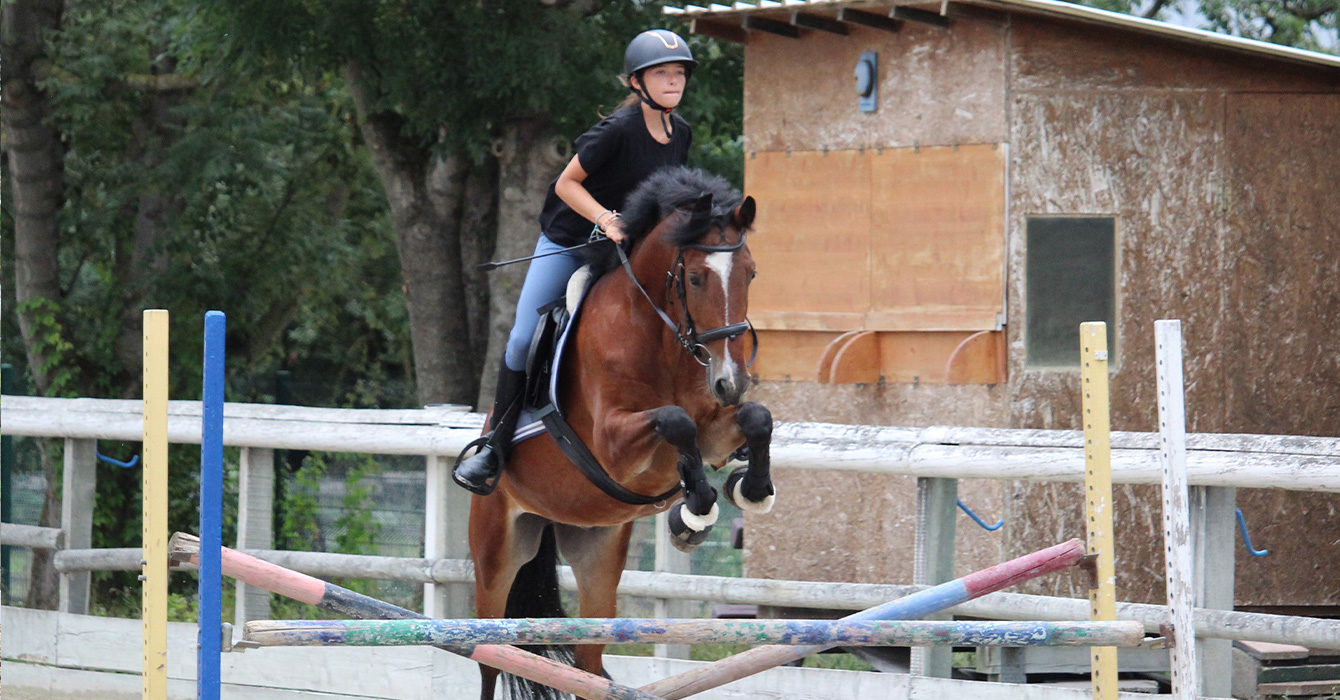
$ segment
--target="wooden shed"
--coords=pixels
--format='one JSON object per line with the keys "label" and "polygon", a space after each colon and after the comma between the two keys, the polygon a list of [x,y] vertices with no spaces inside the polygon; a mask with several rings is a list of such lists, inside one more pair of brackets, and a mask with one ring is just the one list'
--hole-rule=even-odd
{"label": "wooden shed", "polygon": [[[760,203],[752,249],[760,269],[749,303],[762,342],[757,397],[783,419],[917,426],[931,425],[1079,429],[1078,323],[1108,321],[1114,430],[1157,430],[1153,324],[1159,318],[1181,318],[1186,338],[1188,431],[1340,436],[1340,58],[1047,0],[972,0],[912,3],[791,1],[684,7],[675,14],[691,31],[745,44],[745,186]],[[779,475],[778,514],[748,520],[746,560],[750,575],[881,581],[910,581],[915,484],[908,478],[790,472]],[[1236,557],[1239,607],[1340,606],[1340,499],[1333,494],[1243,489],[1236,498],[1269,558]],[[1079,486],[974,481],[959,488],[964,501],[1010,523],[997,534],[960,526],[957,570],[963,572],[1083,533]],[[1117,487],[1118,598],[1155,602],[1163,596],[1158,489]],[[1081,595],[1072,583],[1046,591]]]}

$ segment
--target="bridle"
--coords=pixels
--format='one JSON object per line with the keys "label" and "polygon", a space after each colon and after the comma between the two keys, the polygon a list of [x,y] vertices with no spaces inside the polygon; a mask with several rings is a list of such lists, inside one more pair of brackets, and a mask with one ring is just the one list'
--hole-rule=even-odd
{"label": "bridle", "polygon": [[684,312],[683,325],[677,323],[655,303],[637,279],[626,254],[620,245],[615,245],[622,265],[636,289],[640,292],[660,318],[674,332],[677,342],[704,368],[710,364],[712,356],[706,344],[724,338],[732,340],[748,330],[753,341],[753,349],[746,367],[751,367],[757,357],[758,343],[756,331],[748,320],[723,326],[700,333],[696,329],[688,306],[684,278],[684,254],[687,249],[711,253],[725,252],[734,253],[745,247],[746,236],[742,233],[738,242],[724,245],[688,244],[678,246],[676,260],[667,274],[667,295],[672,287]]}

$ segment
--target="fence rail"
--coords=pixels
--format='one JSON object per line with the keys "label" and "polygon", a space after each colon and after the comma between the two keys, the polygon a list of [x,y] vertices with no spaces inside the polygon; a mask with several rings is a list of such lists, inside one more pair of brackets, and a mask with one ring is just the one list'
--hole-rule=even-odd
{"label": "fence rail", "polygon": [[[773,432],[772,465],[780,467],[858,471],[922,477],[1082,482],[1083,478],[1083,437],[1081,431],[997,429],[937,426],[920,428],[782,422]],[[388,454],[453,456],[478,434],[483,418],[456,405],[400,410],[337,409],[231,403],[225,405],[225,444],[233,446]],[[1229,434],[1194,434],[1187,439],[1189,481],[1193,485],[1340,492],[1340,438]],[[140,400],[66,399],[6,395],[0,401],[0,433],[17,436],[138,441],[143,436]],[[1157,433],[1112,432],[1112,475],[1115,483],[1161,484]],[[177,444],[199,444],[200,402],[172,401],[169,405],[169,440]]]}
{"label": "fence rail", "polygon": [[[483,418],[454,405],[412,410],[350,410],[230,403],[225,406],[225,444],[242,447],[242,496],[238,521],[268,522],[274,449],[303,449],[358,453],[424,455],[426,460],[425,558],[381,557],[267,550],[268,530],[239,536],[239,550],[318,576],[378,578],[424,583],[426,615],[446,618],[467,609],[472,570],[463,550],[467,495],[449,484],[448,459],[478,434]],[[774,429],[773,465],[785,468],[836,469],[922,477],[1076,481],[1083,479],[1083,435],[1078,431],[1020,430],[946,427],[910,428],[784,422]],[[1340,493],[1340,438],[1200,433],[1186,436],[1190,484],[1211,487],[1259,487]],[[922,589],[918,586],[780,581],[627,571],[619,590],[622,595],[790,606],[859,609]],[[139,441],[143,435],[140,400],[56,399],[5,395],[0,401],[0,434],[66,439],[66,471],[94,460],[94,439]],[[97,550],[76,547],[92,524],[75,516],[92,510],[92,502],[67,508],[71,520],[60,529],[5,524],[0,530],[2,543],[60,549],[55,560],[64,585],[94,570],[139,568],[139,549]],[[1206,637],[1340,647],[1340,621],[1199,609],[1195,611],[1195,632]],[[957,614],[1011,620],[1065,620],[1087,617],[1088,602],[1080,599],[998,593],[954,608]],[[1159,434],[1116,432],[1111,434],[1114,482],[1159,484]],[[200,402],[169,402],[169,440],[180,445],[200,443]],[[1140,621],[1150,632],[1169,619],[1165,606],[1126,603],[1118,605],[1118,618]],[[570,570],[560,572],[564,588],[575,587]],[[238,622],[264,616],[240,611]]]}

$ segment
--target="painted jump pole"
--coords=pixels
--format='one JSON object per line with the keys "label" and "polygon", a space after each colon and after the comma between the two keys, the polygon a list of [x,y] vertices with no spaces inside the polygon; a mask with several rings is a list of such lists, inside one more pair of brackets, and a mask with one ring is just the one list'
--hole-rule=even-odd
{"label": "painted jump pole", "polygon": [[1170,667],[1173,697],[1195,699],[1201,690],[1192,615],[1196,603],[1192,578],[1192,554],[1189,497],[1186,464],[1185,408],[1181,320],[1159,320],[1155,322],[1156,350],[1156,374],[1158,389],[1158,410],[1160,426],[1160,461],[1163,471],[1162,495],[1165,554],[1166,591],[1170,613],[1173,643],[1170,649]]}
{"label": "painted jump pole", "polygon": [[[1094,558],[1094,587],[1089,590],[1090,619],[1096,621],[1116,620],[1113,503],[1111,469],[1109,368],[1106,322],[1085,322],[1080,325],[1082,396],[1082,412],[1085,454],[1085,515],[1087,551]],[[1114,646],[1097,646],[1091,649],[1091,685],[1094,700],[1115,700],[1118,696],[1118,653]]]}
{"label": "painted jump pole", "polygon": [[[223,574],[253,586],[353,618],[364,619],[426,619],[423,615],[221,546],[221,566]],[[511,645],[439,645],[442,649],[512,674],[591,700],[658,700],[656,696],[634,688],[617,684],[607,679],[512,646]],[[172,561],[199,564],[199,538],[179,532],[173,535],[170,545]]]}
{"label": "painted jump pole", "polygon": [[221,670],[221,650],[223,633],[221,596],[222,590],[221,559],[222,533],[223,437],[226,317],[223,312],[212,310],[205,313],[204,332],[199,513],[200,547],[199,551],[198,596],[197,696],[199,700],[218,700],[220,696]]}
{"label": "painted jump pole", "polygon": [[[844,621],[893,620],[915,619],[1036,577],[1055,572],[1074,565],[1084,557],[1084,544],[1077,538],[997,565],[846,617]],[[835,645],[816,644],[799,646],[762,646],[641,687],[642,691],[670,700],[677,700],[822,651]]]}
{"label": "painted jump pole", "polygon": [[525,618],[521,619],[341,620],[318,620],[254,621],[246,623],[244,640],[266,646],[386,646],[500,644],[524,645],[617,644],[623,643],[866,646],[1134,646],[1143,643],[1143,625],[1135,621],[1113,622],[1008,622],[988,621],[731,619]]}
{"label": "painted jump pole", "polygon": [[147,700],[165,700],[167,696],[167,658],[168,556],[168,419],[169,311],[158,309],[143,311],[143,376],[142,557],[140,578],[142,583],[142,699]]}

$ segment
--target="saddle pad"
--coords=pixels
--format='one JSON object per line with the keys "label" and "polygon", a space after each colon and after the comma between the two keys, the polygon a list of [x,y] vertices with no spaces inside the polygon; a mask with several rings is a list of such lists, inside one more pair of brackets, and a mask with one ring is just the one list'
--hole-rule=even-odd
{"label": "saddle pad", "polygon": [[[574,330],[578,322],[580,309],[591,286],[590,266],[583,266],[576,271],[570,279],[565,298],[569,319],[554,345],[554,354],[550,361],[551,367],[556,368],[550,374],[548,393],[549,402],[557,408],[560,417],[563,413],[558,405],[558,383],[559,371],[566,347],[575,335]],[[513,436],[513,445],[547,432],[545,425],[538,418],[536,409],[525,407],[518,420],[518,427]],[[546,321],[542,317],[541,324]]]}

